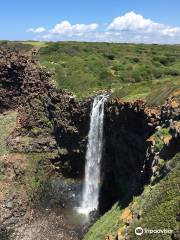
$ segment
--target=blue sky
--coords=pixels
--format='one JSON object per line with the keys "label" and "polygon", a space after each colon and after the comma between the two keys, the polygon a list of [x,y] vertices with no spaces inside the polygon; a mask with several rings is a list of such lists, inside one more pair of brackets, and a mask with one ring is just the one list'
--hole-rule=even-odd
{"label": "blue sky", "polygon": [[1,2],[0,27],[0,39],[21,40],[31,39],[46,40],[73,40],[123,42],[143,42],[147,43],[151,42],[164,43],[180,43],[180,19],[179,15],[180,9],[180,0],[28,0],[7,0]]}

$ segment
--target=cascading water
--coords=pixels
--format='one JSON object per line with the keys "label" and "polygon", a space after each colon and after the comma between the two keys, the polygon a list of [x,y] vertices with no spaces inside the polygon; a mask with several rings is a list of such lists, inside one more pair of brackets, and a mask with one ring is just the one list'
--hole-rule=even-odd
{"label": "cascading water", "polygon": [[107,96],[103,95],[98,95],[94,100],[92,109],[91,113],[90,128],[88,136],[88,142],[86,156],[85,177],[83,189],[82,199],[80,207],[78,208],[78,212],[87,215],[92,211],[97,209],[98,207],[99,194],[100,184],[100,166],[102,154],[103,140],[103,128],[104,108],[104,104],[107,98]]}

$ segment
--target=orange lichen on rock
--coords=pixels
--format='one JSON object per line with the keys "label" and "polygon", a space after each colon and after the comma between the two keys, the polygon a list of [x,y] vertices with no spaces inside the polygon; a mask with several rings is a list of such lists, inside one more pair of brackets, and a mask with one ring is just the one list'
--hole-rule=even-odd
{"label": "orange lichen on rock", "polygon": [[112,235],[107,235],[109,236],[106,236],[105,240],[113,240],[113,239]]}
{"label": "orange lichen on rock", "polygon": [[131,210],[129,208],[125,208],[125,209],[122,214],[120,218],[124,221],[123,222],[130,224],[132,221],[132,216],[133,218]]}
{"label": "orange lichen on rock", "polygon": [[172,94],[172,96],[180,96],[180,90],[175,90]]}
{"label": "orange lichen on rock", "polygon": [[124,238],[124,232],[126,227],[125,226],[121,228],[120,228],[117,233],[116,240],[123,240]]}
{"label": "orange lichen on rock", "polygon": [[179,106],[179,102],[175,100],[172,100],[171,105],[172,108],[178,108]]}
{"label": "orange lichen on rock", "polygon": [[172,138],[172,136],[171,135],[167,135],[163,137],[163,141],[165,145],[168,145]]}

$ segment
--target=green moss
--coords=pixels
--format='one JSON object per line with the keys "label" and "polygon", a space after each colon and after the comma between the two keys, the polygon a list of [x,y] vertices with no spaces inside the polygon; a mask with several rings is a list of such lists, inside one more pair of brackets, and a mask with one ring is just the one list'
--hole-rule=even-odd
{"label": "green moss", "polygon": [[169,128],[160,128],[159,130],[155,132],[152,136],[152,138],[155,142],[155,151],[159,151],[163,148],[164,144],[163,138],[165,137],[169,137],[171,136],[169,132]]}
{"label": "green moss", "polygon": [[6,145],[6,140],[13,129],[15,127],[16,123],[17,112],[13,111],[9,111],[11,112],[7,112],[4,116],[2,113],[0,116],[0,155],[7,154],[9,152],[8,149]]}
{"label": "green moss", "polygon": [[[128,233],[129,239],[140,239],[134,233],[134,229],[139,226],[143,228],[154,229],[170,229],[175,230],[178,226],[178,222],[176,221],[176,217],[179,212],[180,196],[179,197],[180,181],[179,177],[180,173],[180,166],[179,162],[180,158],[180,154],[178,154],[172,159],[170,164],[172,168],[166,177],[162,179],[159,183],[152,187],[147,185],[146,189],[142,195],[136,198],[134,206],[132,204],[132,209],[135,214],[140,213],[141,216],[139,220],[135,218],[129,228]],[[165,234],[166,235],[152,234],[154,235],[147,234],[141,235],[141,239],[157,239],[157,240],[161,239],[165,240],[171,239],[171,235]]]}
{"label": "green moss", "polygon": [[2,231],[0,228],[0,240],[7,240],[11,239],[9,238],[10,234],[5,231]]}
{"label": "green moss", "polygon": [[[139,224],[134,226],[134,229],[139,226],[143,228],[152,229],[166,229],[175,230],[177,226],[176,217],[177,212],[179,208],[179,204],[180,198],[177,198],[173,200],[162,204],[154,207],[154,209],[150,212],[148,212],[148,217],[144,218],[143,221],[139,221],[138,223]],[[171,234],[142,234],[141,239],[146,240],[156,239],[158,240],[162,239],[163,240],[171,240]],[[134,233],[134,231],[128,234],[132,235],[131,236],[130,239],[139,239]]]}
{"label": "green moss", "polygon": [[5,168],[6,170],[5,165],[4,163],[0,161],[0,181],[4,179],[5,175]]}
{"label": "green moss", "polygon": [[28,163],[26,171],[26,175],[24,179],[24,184],[25,184],[29,199],[29,203],[32,204],[36,203],[39,199],[42,191],[43,189],[43,183],[48,179],[49,175],[53,169],[53,167],[49,160],[50,159],[55,157],[57,153],[30,153],[32,154],[27,154],[27,159]]}
{"label": "green moss", "polygon": [[119,229],[122,225],[123,227],[123,223],[120,219],[121,211],[121,207],[116,204],[111,208],[113,209],[110,210],[95,223],[90,229],[86,235],[85,234],[84,240],[104,240],[106,236],[111,235],[114,237],[116,236],[118,228]]}
{"label": "green moss", "polygon": [[52,127],[52,125],[48,120],[47,125],[47,126],[43,128],[35,127],[30,130],[30,135],[36,136],[36,137],[40,135],[51,134],[53,130]]}
{"label": "green moss", "polygon": [[[29,108],[32,110],[30,114],[29,112],[29,117],[31,121],[28,121],[32,124],[31,125],[29,128],[29,135],[37,136],[42,134],[43,135],[51,134],[53,131],[53,127],[51,122],[50,122],[46,107],[45,107],[48,100],[49,102],[49,100],[47,96],[41,96],[41,95],[31,100],[31,106],[33,106],[33,109]],[[41,128],[38,127],[41,126]]]}

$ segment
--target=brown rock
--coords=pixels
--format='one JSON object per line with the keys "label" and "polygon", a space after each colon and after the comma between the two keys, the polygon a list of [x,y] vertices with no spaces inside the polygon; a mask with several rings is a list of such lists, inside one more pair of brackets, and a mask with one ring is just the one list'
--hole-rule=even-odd
{"label": "brown rock", "polygon": [[172,138],[172,137],[173,136],[167,135],[163,137],[163,141],[165,145],[168,145]]}
{"label": "brown rock", "polygon": [[105,239],[106,240],[113,240],[113,239],[112,235],[108,235]]}
{"label": "brown rock", "polygon": [[120,228],[117,233],[116,240],[124,240],[125,239],[123,235],[125,234],[123,234],[126,227],[125,226],[121,228]]}
{"label": "brown rock", "polygon": [[132,213],[130,209],[129,208],[125,208],[125,209],[120,217],[123,221],[125,223],[128,225],[132,222]]}

